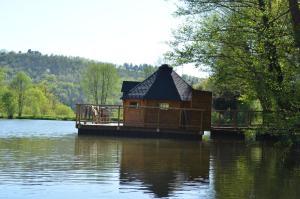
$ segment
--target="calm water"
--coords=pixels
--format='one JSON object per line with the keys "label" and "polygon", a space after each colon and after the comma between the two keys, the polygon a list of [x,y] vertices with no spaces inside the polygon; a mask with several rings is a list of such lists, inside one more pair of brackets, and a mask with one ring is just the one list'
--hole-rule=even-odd
{"label": "calm water", "polygon": [[264,199],[283,198],[293,199],[300,198],[300,149],[289,150],[258,143],[247,144],[240,141],[208,141],[198,142],[150,139],[137,139],[77,136],[74,122],[19,120],[0,120],[0,198],[41,198],[45,199],[60,198],[131,198],[212,198],[260,198]]}

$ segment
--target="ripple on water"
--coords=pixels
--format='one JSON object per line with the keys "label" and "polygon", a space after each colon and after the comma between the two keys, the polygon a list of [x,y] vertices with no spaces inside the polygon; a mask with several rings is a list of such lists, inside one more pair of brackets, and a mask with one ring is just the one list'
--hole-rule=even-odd
{"label": "ripple on water", "polygon": [[49,136],[50,137],[59,137],[67,135],[73,135],[78,131],[76,130],[74,121],[66,121],[44,120],[31,120],[21,119],[23,120],[16,119],[10,120],[4,119],[0,119],[0,138],[13,137],[29,137],[36,136],[41,137],[41,136],[45,137]]}
{"label": "ripple on water", "polygon": [[272,147],[258,144],[248,145],[242,142],[231,141],[221,142],[187,142],[175,140],[115,138],[84,136],[77,136],[74,122],[17,120],[0,120],[0,198],[24,199],[81,198],[170,198],[206,198],[210,199],[217,198],[287,198],[296,199],[300,194],[298,187],[300,183],[300,159],[299,150],[293,153],[283,152]]}

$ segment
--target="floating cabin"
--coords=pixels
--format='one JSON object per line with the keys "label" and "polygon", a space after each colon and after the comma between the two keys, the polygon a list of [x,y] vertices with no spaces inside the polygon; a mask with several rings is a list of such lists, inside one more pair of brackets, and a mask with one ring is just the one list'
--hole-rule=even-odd
{"label": "floating cabin", "polygon": [[[123,106],[118,106],[118,114],[117,125],[107,124],[89,124],[80,119],[82,113],[77,114],[77,118],[76,125],[80,132],[85,132],[92,131],[98,134],[113,135],[129,135],[145,137],[151,136],[158,137],[174,137],[173,136],[201,137],[204,131],[209,131],[211,128],[211,116],[212,96],[212,92],[198,90],[194,89],[187,83],[168,65],[164,64],[155,72],[142,82],[124,81],[121,90],[123,94],[121,98],[123,102]],[[83,109],[79,107],[78,110]],[[103,109],[103,105],[100,109]]]}
{"label": "floating cabin", "polygon": [[129,107],[123,110],[123,126],[131,126],[133,125],[145,127],[152,127],[159,123],[160,128],[202,130],[210,130],[211,124],[211,115],[212,93],[207,91],[195,90],[187,83],[168,65],[164,64],[158,68],[158,70],[142,82],[124,81],[122,87],[123,97],[122,95],[123,107]]}

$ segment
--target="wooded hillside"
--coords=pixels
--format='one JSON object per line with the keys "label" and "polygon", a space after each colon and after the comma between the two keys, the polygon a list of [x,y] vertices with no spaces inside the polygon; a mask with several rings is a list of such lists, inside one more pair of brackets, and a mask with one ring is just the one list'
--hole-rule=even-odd
{"label": "wooded hillside", "polygon": [[[53,93],[62,103],[74,108],[76,103],[81,103],[87,101],[84,97],[83,91],[81,83],[83,70],[94,61],[79,57],[70,57],[59,55],[44,55],[37,51],[29,50],[26,52],[8,52],[4,50],[0,51],[0,67],[5,69],[9,78],[13,77],[18,71],[22,71],[29,75],[34,83],[42,82],[48,86],[51,93]],[[146,64],[136,65],[128,63],[125,63],[116,67],[121,80],[128,80],[141,81],[151,74],[157,69],[153,66]],[[183,77],[189,84],[198,84],[201,79],[185,75]],[[118,103],[120,95],[116,95],[110,102]]]}

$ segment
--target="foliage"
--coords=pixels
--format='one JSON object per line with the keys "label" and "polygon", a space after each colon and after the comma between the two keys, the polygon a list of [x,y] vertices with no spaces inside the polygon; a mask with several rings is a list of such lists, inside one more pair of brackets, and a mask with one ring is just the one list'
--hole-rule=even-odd
{"label": "foliage", "polygon": [[[12,52],[0,51],[0,68],[7,71],[6,77],[10,80],[17,72],[22,71],[29,75],[32,78],[33,82],[40,83],[47,85],[48,89],[53,95],[57,96],[59,101],[68,106],[70,106],[74,111],[76,103],[82,103],[90,101],[89,96],[85,96],[81,84],[82,76],[88,65],[95,62],[91,60],[78,57],[70,57],[58,55],[44,55],[37,51],[29,50],[26,52]],[[130,63],[125,63],[122,65],[116,66],[117,73],[119,74],[121,80],[142,81],[158,68],[148,64],[143,64],[137,65]],[[120,103],[121,93],[119,89],[118,93],[114,93],[112,99],[108,99],[108,103]],[[188,76],[188,81],[188,83],[192,83],[198,82],[195,77],[192,81],[194,82],[189,82],[192,77]]]}
{"label": "foliage", "polygon": [[[25,89],[24,96],[25,96],[24,105],[22,111],[23,117],[46,117],[46,115],[50,117],[56,117],[56,105],[60,103],[70,107],[74,110],[77,103],[91,102],[92,100],[91,95],[84,91],[85,86],[83,80],[87,69],[89,65],[96,63],[90,60],[78,57],[69,57],[58,55],[44,55],[37,51],[33,51],[29,49],[26,53],[18,52],[14,52],[0,51],[0,97],[5,88],[12,84],[12,79],[15,78],[18,72],[24,73],[32,79],[32,85]],[[115,66],[113,70],[117,72],[112,73],[113,84],[112,88],[103,99],[106,103],[115,104],[121,103],[120,99],[121,95],[120,89],[122,80],[142,81],[156,70],[157,70],[157,67],[151,65],[145,64],[136,65],[131,63],[124,63],[123,65]],[[198,83],[201,79],[185,75],[182,77],[192,85]],[[0,106],[0,114],[5,112]],[[14,88],[14,94],[15,96],[17,90]],[[98,100],[101,101],[101,96]],[[119,76],[119,78],[114,77]]]}
{"label": "foliage", "polygon": [[89,98],[93,100],[91,101],[96,104],[106,104],[108,100],[108,99],[113,98],[112,97],[115,91],[116,93],[116,88],[119,83],[119,77],[117,73],[117,71],[114,65],[113,64],[105,63],[93,63],[88,66],[84,72],[84,74],[82,80],[82,84],[84,91]]}
{"label": "foliage", "polygon": [[11,82],[11,87],[14,91],[17,97],[17,101],[18,115],[20,117],[22,116],[23,108],[24,108],[24,104],[26,97],[26,92],[29,87],[30,87],[31,83],[31,78],[23,72],[18,72]]}
{"label": "foliage", "polygon": [[2,94],[1,100],[2,110],[4,110],[8,118],[13,118],[16,108],[16,102],[15,97],[13,92],[7,89],[8,90],[5,90]]}
{"label": "foliage", "polygon": [[183,17],[185,21],[184,25],[178,29],[174,36],[174,41],[169,42],[173,49],[166,56],[176,64],[181,64],[194,63],[199,66],[209,66],[212,75],[209,80],[211,84],[211,89],[219,96],[238,99],[242,103],[250,105],[252,101],[259,102],[259,106],[256,105],[251,107],[260,107],[264,112],[274,111],[279,113],[272,118],[274,122],[280,120],[289,122],[278,122],[279,127],[282,123],[289,124],[290,128],[298,124],[293,121],[299,121],[300,103],[299,97],[300,65],[299,49],[297,46],[297,38],[294,37],[293,18],[290,14],[290,8],[285,0],[272,1],[258,0],[236,1],[214,0],[200,0],[196,1],[192,0],[181,0],[181,4],[176,15]]}
{"label": "foliage", "polygon": [[25,104],[26,105],[26,109],[25,113],[35,116],[35,117],[45,115],[50,115],[52,114],[51,107],[49,102],[49,98],[47,98],[47,97],[40,88],[35,86],[35,87],[30,88],[27,92],[27,96]]}
{"label": "foliage", "polygon": [[[49,86],[43,82],[31,84],[31,78],[24,73],[19,71],[14,77],[10,79],[2,78],[0,86],[0,115],[9,118],[13,118],[15,113],[18,108],[18,104],[20,104],[20,94],[23,101],[21,102],[22,106],[22,114],[17,116],[22,118],[74,118],[74,114],[73,110],[69,107],[63,104],[58,101],[57,97],[51,93],[51,86]],[[1,77],[7,77],[5,70],[0,70],[2,73]]]}
{"label": "foliage", "polygon": [[57,104],[55,108],[55,115],[59,117],[65,117],[70,118],[74,117],[74,113],[72,109],[69,107],[62,104]]}
{"label": "foliage", "polygon": [[4,86],[5,76],[6,74],[4,68],[1,68],[0,66],[0,88]]}

